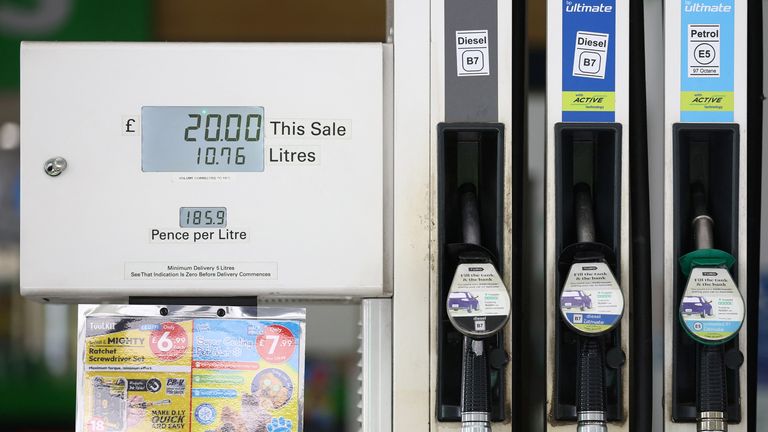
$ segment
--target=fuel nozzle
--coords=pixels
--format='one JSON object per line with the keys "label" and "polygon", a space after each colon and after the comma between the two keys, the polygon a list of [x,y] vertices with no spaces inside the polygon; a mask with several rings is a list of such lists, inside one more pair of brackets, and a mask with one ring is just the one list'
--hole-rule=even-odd
{"label": "fuel nozzle", "polygon": [[706,190],[702,183],[696,181],[690,185],[691,225],[695,250],[680,258],[681,269],[688,279],[679,310],[680,321],[688,335],[696,341],[697,415],[697,432],[727,432],[727,386],[723,344],[735,336],[743,322],[743,300],[728,270],[736,260],[728,253],[714,248],[714,222],[709,213]]}
{"label": "fuel nozzle", "polygon": [[[578,340],[578,346],[579,354],[577,371],[578,375],[577,426],[577,432],[607,432],[606,417],[604,375],[604,348],[600,335],[580,336]],[[574,211],[576,222],[576,235],[578,243],[594,243],[596,238],[593,209],[593,204],[589,185],[579,182],[574,188]]]}
{"label": "fuel nozzle", "polygon": [[489,358],[486,345],[486,339],[501,330],[508,320],[511,306],[509,295],[494,265],[490,252],[481,246],[480,218],[478,200],[475,186],[471,184],[464,184],[458,190],[462,223],[462,232],[465,251],[459,258],[459,262],[450,287],[446,306],[449,319],[455,328],[464,335],[462,363],[461,398],[461,432],[491,432]]}

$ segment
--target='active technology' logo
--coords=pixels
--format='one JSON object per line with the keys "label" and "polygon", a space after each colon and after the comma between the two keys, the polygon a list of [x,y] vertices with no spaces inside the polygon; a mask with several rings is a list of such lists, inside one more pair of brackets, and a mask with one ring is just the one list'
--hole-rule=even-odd
{"label": "'active technology' logo", "polygon": [[686,3],[684,6],[684,12],[700,12],[723,13],[730,13],[732,10],[732,6],[721,3],[716,5],[709,5],[701,3]]}
{"label": "'active technology' logo", "polygon": [[612,5],[606,5],[602,3],[598,5],[592,5],[581,3],[566,2],[565,11],[569,13],[610,13],[614,10]]}

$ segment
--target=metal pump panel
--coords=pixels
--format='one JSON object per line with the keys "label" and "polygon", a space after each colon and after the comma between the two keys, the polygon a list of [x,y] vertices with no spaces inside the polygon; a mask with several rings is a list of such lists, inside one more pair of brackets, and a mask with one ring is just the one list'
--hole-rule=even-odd
{"label": "metal pump panel", "polygon": [[247,295],[374,296],[386,294],[388,234],[385,227],[389,218],[387,153],[391,145],[385,66],[391,52],[386,44],[25,43],[22,47],[22,202],[21,254],[35,259],[22,259],[21,294],[55,301],[118,300],[133,296],[243,296]]}

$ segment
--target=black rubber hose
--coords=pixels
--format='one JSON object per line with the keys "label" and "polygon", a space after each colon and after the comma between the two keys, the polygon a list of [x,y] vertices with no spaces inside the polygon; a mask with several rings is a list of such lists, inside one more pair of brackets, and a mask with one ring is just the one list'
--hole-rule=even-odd
{"label": "black rubber hose", "polygon": [[723,345],[711,346],[699,344],[697,351],[698,358],[697,383],[698,388],[697,395],[697,409],[699,413],[706,412],[727,412],[726,394],[727,395]]}
{"label": "black rubber hose", "polygon": [[[490,413],[489,394],[489,382],[488,359],[483,341],[464,337],[464,351],[462,381],[463,381],[462,394],[462,413],[471,412]],[[473,349],[473,344],[480,344],[480,350]]]}
{"label": "black rubber hose", "polygon": [[577,412],[593,411],[606,412],[605,396],[604,373],[604,353],[602,345],[602,339],[598,337],[591,337],[579,336],[579,355],[577,367],[577,374],[579,381],[577,400]]}
{"label": "black rubber hose", "polygon": [[652,312],[650,216],[646,95],[644,25],[644,0],[630,0],[630,66],[629,70],[630,92],[629,127],[630,189],[632,265],[632,286],[629,311],[632,318],[632,324],[629,328],[632,358],[630,366],[630,420],[630,432],[644,432],[652,430],[653,406]]}

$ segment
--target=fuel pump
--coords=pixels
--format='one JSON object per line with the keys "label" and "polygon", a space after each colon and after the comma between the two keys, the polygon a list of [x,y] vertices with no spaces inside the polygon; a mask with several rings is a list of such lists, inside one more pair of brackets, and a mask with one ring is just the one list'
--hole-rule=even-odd
{"label": "fuel pump", "polygon": [[747,381],[751,368],[745,360],[750,350],[750,327],[744,324],[753,290],[754,257],[746,251],[753,249],[754,225],[746,216],[759,203],[749,191],[753,189],[748,162],[760,141],[749,138],[748,112],[755,106],[748,103],[748,63],[759,60],[760,54],[751,60],[747,54],[752,26],[748,24],[754,2],[700,0],[695,2],[679,1],[666,2],[664,15],[665,37],[665,206],[664,253],[665,265],[664,423],[666,431],[750,431],[748,409],[754,396]]}
{"label": "fuel pump", "polygon": [[430,0],[430,6],[431,128],[430,250],[430,351],[433,355],[429,372],[432,385],[429,402],[433,415],[429,425],[432,431],[455,431],[459,422],[468,430],[516,431],[521,429],[526,415],[520,411],[520,402],[528,396],[521,378],[520,356],[523,351],[521,327],[522,233],[526,94],[525,85],[525,2],[488,0]]}
{"label": "fuel pump", "polygon": [[[392,371],[396,366],[392,346],[393,247],[392,136],[392,48],[388,43],[339,44],[99,43],[32,42],[21,45],[22,129],[26,139],[22,154],[21,294],[41,302],[114,303],[81,320],[84,338],[78,359],[80,372],[78,430],[100,430],[106,420],[120,431],[130,404],[145,401],[160,405],[170,397],[172,406],[156,408],[179,412],[173,429],[225,429],[234,427],[302,429],[304,321],[297,316],[272,315],[267,322],[264,303],[290,297],[299,305],[312,300],[356,302],[361,312],[361,427],[388,430],[393,422]],[[146,427],[152,407],[137,406],[146,416],[127,430]],[[104,382],[127,383],[119,392],[105,392]],[[428,380],[418,390],[428,397]],[[149,369],[129,363],[144,361]],[[428,358],[427,347],[417,354]]]}
{"label": "fuel pump", "polygon": [[599,1],[572,2],[552,0],[548,4],[547,75],[546,220],[547,423],[546,430],[613,431],[629,430],[630,418],[635,415],[629,408],[629,378],[632,346],[629,335],[632,324],[624,309],[631,310],[630,262],[629,139],[629,2]]}

